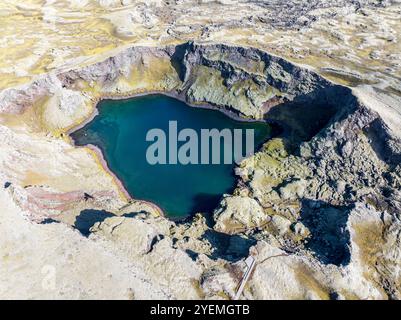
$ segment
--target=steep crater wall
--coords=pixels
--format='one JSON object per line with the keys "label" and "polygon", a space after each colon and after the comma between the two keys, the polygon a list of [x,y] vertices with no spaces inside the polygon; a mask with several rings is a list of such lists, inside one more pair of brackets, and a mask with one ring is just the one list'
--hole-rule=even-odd
{"label": "steep crater wall", "polygon": [[[398,254],[395,235],[399,232],[401,173],[399,161],[401,143],[378,113],[360,100],[351,89],[331,83],[314,72],[257,49],[236,47],[220,44],[199,44],[191,43],[159,48],[133,47],[103,61],[80,69],[48,74],[23,87],[8,89],[0,93],[0,104],[5,142],[12,152],[20,171],[33,171],[29,179],[16,173],[3,162],[2,177],[17,203],[39,221],[51,216],[73,225],[76,216],[88,209],[104,210],[141,224],[158,225],[150,216],[155,213],[152,206],[127,199],[118,194],[118,185],[103,170],[91,166],[100,158],[87,156],[89,151],[73,147],[66,137],[71,129],[90,120],[96,112],[96,103],[103,98],[121,98],[154,92],[159,92],[174,96],[194,106],[213,107],[237,117],[266,120],[279,125],[283,130],[281,135],[265,144],[260,151],[237,167],[238,185],[232,195],[224,195],[210,222],[198,217],[179,226],[160,218],[169,227],[157,232],[157,237],[164,245],[171,239],[173,249],[184,250],[195,262],[202,253],[214,259],[224,258],[226,262],[241,259],[234,252],[243,252],[256,242],[261,257],[271,251],[288,256],[295,252],[309,268],[291,269],[303,283],[306,278],[326,296],[331,290],[342,296],[363,296],[364,286],[369,286],[372,297],[399,297],[396,269],[400,266],[390,258]],[[202,275],[201,289],[210,296],[214,295],[213,279],[231,272],[224,267]],[[345,268],[345,273],[363,275],[370,284],[363,283],[351,289],[333,280],[341,278],[339,268]],[[364,230],[383,235],[378,243],[385,253],[377,259],[369,259],[370,245]],[[264,274],[263,270],[256,272],[250,295],[258,295],[258,283]],[[107,232],[108,214],[104,224],[92,226],[97,234]],[[225,239],[224,249],[215,247],[221,234],[236,235]],[[44,165],[43,152],[57,155]],[[330,222],[340,216],[341,220],[334,228]],[[75,175],[66,188],[67,180],[62,177]],[[32,160],[38,158],[43,159],[34,167]],[[310,269],[324,277],[319,280]],[[85,226],[86,233],[91,230],[91,226]],[[294,266],[299,264],[294,254]],[[28,142],[34,146],[27,151]],[[386,265],[395,266],[391,271]],[[368,216],[369,226],[364,222]]]}
{"label": "steep crater wall", "polygon": [[58,75],[63,87],[74,91],[86,84],[103,96],[122,96],[155,91],[172,94],[192,105],[209,105],[241,117],[281,122],[283,126],[290,128],[296,134],[305,139],[311,138],[325,126],[338,110],[344,110],[353,104],[353,96],[350,89],[333,84],[309,70],[294,65],[285,60],[257,49],[236,47],[224,45],[200,45],[192,43],[186,43],[182,45],[163,48],[151,48],[135,47],[105,61],[80,70],[63,73]]}

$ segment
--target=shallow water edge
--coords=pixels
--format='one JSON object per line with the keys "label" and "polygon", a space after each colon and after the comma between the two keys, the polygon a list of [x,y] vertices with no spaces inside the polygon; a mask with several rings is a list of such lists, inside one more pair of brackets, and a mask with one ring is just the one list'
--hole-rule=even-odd
{"label": "shallow water edge", "polygon": [[[168,216],[161,207],[154,202],[147,200],[142,200],[140,196],[136,198],[135,193],[128,191],[128,186],[122,181],[124,180],[111,170],[105,158],[105,151],[100,145],[88,144],[78,145],[74,139],[73,134],[84,127],[88,124],[93,121],[95,117],[99,115],[101,103],[108,100],[112,100],[116,101],[147,96],[164,96],[175,99],[180,102],[192,108],[218,111],[233,120],[241,122],[253,122],[264,123],[267,125],[268,121],[251,119],[244,118],[226,109],[222,109],[216,106],[204,104],[188,104],[183,96],[176,93],[156,92],[148,92],[146,93],[140,93],[127,96],[104,96],[96,101],[96,105],[90,117],[73,128],[70,129],[68,133],[68,138],[75,147],[86,148],[92,153],[99,165],[105,171],[112,177],[124,199],[129,202],[133,200],[151,205],[161,216]],[[266,141],[272,137],[272,130],[269,130],[268,136],[265,136],[262,141],[257,142],[255,152],[257,152],[261,145]],[[170,219],[175,220],[185,220],[189,217],[193,216],[194,212],[184,216],[169,216]],[[234,180],[232,187],[231,192],[236,188],[238,180],[234,173],[232,176]],[[226,193],[228,192],[222,192],[221,196]],[[120,171],[115,168],[114,170]],[[234,165],[235,168],[238,165]]]}

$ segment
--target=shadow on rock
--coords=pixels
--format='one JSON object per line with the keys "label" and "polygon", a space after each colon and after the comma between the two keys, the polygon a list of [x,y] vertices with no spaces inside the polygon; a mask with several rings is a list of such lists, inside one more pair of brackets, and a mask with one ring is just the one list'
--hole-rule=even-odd
{"label": "shadow on rock", "polygon": [[254,245],[255,245],[256,241],[251,239],[249,239],[236,235],[229,235],[211,230],[207,230],[202,237],[207,240],[208,240],[213,247],[214,251],[210,257],[210,258],[215,260],[219,258],[223,258],[231,262],[235,262],[249,255],[249,248]]}
{"label": "shadow on rock", "polygon": [[386,128],[386,124],[379,118],[372,122],[369,126],[364,129],[364,132],[370,140],[370,144],[373,150],[379,159],[383,161],[392,168],[396,167],[401,161],[401,152],[400,148],[394,147],[401,143],[401,141],[396,141],[388,132]]}
{"label": "shadow on rock", "polygon": [[355,97],[353,97],[352,93],[348,88],[344,88],[340,86],[330,86],[328,87],[318,88],[307,94],[299,95],[292,101],[286,101],[271,107],[265,114],[265,119],[272,122],[277,122],[284,130],[284,135],[291,139],[295,143],[300,143],[311,140],[315,136],[339,117],[344,116],[343,113],[348,113],[347,109],[352,110],[356,103]]}
{"label": "shadow on rock", "polygon": [[107,218],[115,216],[113,214],[106,211],[95,210],[91,209],[87,209],[82,211],[79,214],[76,218],[74,225],[74,227],[80,231],[84,236],[88,236],[90,232],[90,228],[97,222],[101,222],[105,220]]}
{"label": "shadow on rock", "polygon": [[52,218],[48,218],[44,219],[44,220],[39,223],[41,224],[47,224],[58,223],[60,222]]}
{"label": "shadow on rock", "polygon": [[302,203],[301,220],[304,225],[312,232],[306,247],[314,252],[319,260],[324,264],[347,265],[350,261],[350,252],[349,248],[350,240],[350,236],[347,227],[347,222],[350,209],[346,207],[340,207],[334,206],[322,201],[304,200]]}
{"label": "shadow on rock", "polygon": [[175,47],[175,51],[171,57],[171,63],[174,68],[176,71],[181,81],[185,82],[185,76],[187,71],[184,63],[186,52],[187,54],[188,43],[183,43],[185,44],[178,45]]}

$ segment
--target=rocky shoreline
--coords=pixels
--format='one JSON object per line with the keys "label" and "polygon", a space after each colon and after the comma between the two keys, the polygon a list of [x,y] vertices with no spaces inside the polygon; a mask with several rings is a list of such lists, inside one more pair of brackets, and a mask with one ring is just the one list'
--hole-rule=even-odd
{"label": "rocky shoreline", "polygon": [[[93,221],[88,238],[122,260],[141,268],[155,285],[169,292],[163,298],[233,298],[240,276],[244,271],[244,259],[250,254],[256,258],[257,264],[241,298],[248,299],[380,299],[401,297],[399,246],[401,199],[401,140],[394,124],[400,105],[398,100],[383,101],[378,94],[334,84],[312,71],[258,49],[234,46],[188,42],[176,46],[128,48],[115,56],[89,66],[60,73],[51,73],[17,89],[8,89],[0,92],[0,111],[15,120],[4,119],[1,125],[10,138],[7,147],[18,160],[16,164],[21,171],[27,171],[32,165],[29,157],[42,159],[44,148],[60,158],[65,154],[77,154],[68,164],[51,161],[46,169],[22,178],[4,166],[1,179],[12,184],[3,191],[31,220],[42,222],[49,218],[77,228],[76,221],[86,211],[106,212]],[[273,121],[284,128],[283,134],[269,141],[252,157],[244,160],[237,169],[238,185],[232,195],[224,195],[210,222],[200,213],[188,221],[179,224],[157,215],[150,204],[125,199],[118,195],[121,186],[82,148],[76,148],[68,138],[68,134],[93,116],[99,99],[105,97],[119,98],[160,91],[178,97],[190,105],[200,107],[207,105],[248,120]],[[24,158],[24,144],[32,143],[38,148]],[[37,111],[31,117],[42,126],[34,127],[31,120],[23,117],[33,109]],[[57,178],[75,174],[74,182],[68,184]],[[58,223],[50,223],[47,228],[60,228]]]}
{"label": "rocky shoreline", "polygon": [[[96,156],[100,165],[106,173],[113,177],[113,179],[124,197],[129,201],[142,202],[155,207],[155,212],[158,212],[160,216],[165,216],[164,211],[154,203],[148,201],[132,198],[131,196],[125,187],[123,182],[109,169],[103,155],[103,151],[96,145],[77,146],[71,135],[72,134],[82,128],[93,120],[99,113],[98,106],[101,101],[108,100],[117,100],[135,98],[143,96],[154,95],[159,94],[174,98],[187,104],[187,106],[195,108],[200,108],[214,110],[218,111],[235,120],[249,122],[269,122],[268,119],[256,120],[258,119],[246,119],[233,112],[227,110],[223,110],[216,106],[205,104],[189,104],[183,95],[176,92],[153,91],[153,92],[130,94],[124,94],[124,96],[118,96],[109,95],[100,97],[102,98],[97,98],[93,104],[93,111],[91,115],[84,120],[72,126],[70,126],[63,136],[69,143],[78,148],[87,148],[93,152]],[[171,219],[176,222],[186,221],[193,216],[180,219]]]}

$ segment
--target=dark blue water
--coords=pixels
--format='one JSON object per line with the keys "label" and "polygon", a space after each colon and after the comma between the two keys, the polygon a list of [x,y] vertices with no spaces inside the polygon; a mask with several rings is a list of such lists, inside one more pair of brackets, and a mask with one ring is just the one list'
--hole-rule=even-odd
{"label": "dark blue water", "polygon": [[[223,194],[232,191],[235,185],[235,178],[233,173],[235,164],[159,164],[153,165],[149,164],[146,158],[146,151],[153,142],[146,141],[146,135],[150,129],[159,128],[168,134],[169,126],[169,121],[177,121],[178,129],[192,128],[199,134],[201,129],[254,129],[255,147],[259,146],[270,137],[270,128],[267,124],[260,122],[245,122],[234,120],[219,111],[199,108],[193,108],[176,99],[160,95],[151,95],[123,100],[104,100],[98,104],[99,114],[88,124],[71,135],[77,145],[93,144],[101,148],[109,167],[123,183],[127,190],[133,198],[150,201],[162,208],[166,215],[172,218],[181,218],[197,212],[208,212],[216,206]],[[185,142],[177,142],[179,147]]]}

